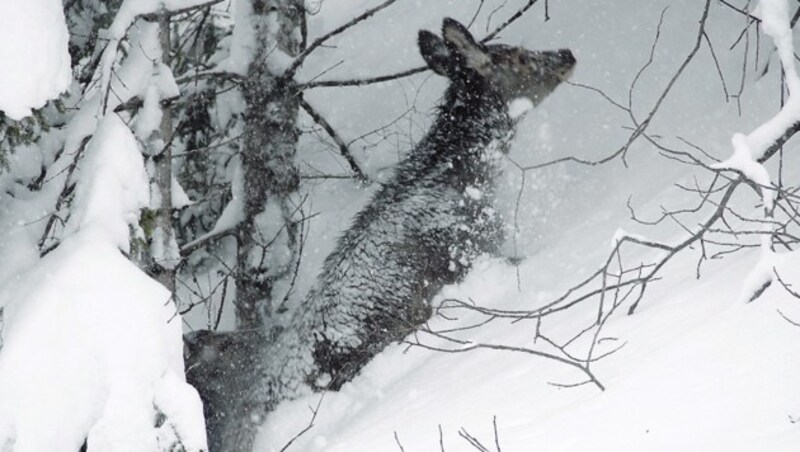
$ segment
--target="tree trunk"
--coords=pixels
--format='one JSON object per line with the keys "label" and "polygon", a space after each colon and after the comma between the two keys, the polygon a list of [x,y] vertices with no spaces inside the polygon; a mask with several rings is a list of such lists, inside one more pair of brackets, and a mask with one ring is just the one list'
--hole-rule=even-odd
{"label": "tree trunk", "polygon": [[236,233],[237,247],[236,296],[235,303],[236,331],[225,333],[200,332],[187,337],[187,378],[200,392],[204,402],[211,451],[251,451],[257,428],[269,408],[249,399],[268,352],[275,286],[281,279],[290,276],[299,257],[298,226],[292,217],[291,198],[298,188],[299,176],[295,163],[296,148],[299,134],[297,127],[299,97],[292,80],[282,79],[281,69],[273,66],[271,61],[279,52],[294,58],[301,50],[305,9],[303,0],[251,0],[252,15],[248,18],[254,29],[255,51],[242,90],[246,105],[244,117],[244,139],[241,155],[244,201],[244,217]]}
{"label": "tree trunk", "polygon": [[[299,107],[298,97],[291,81],[281,79],[278,73],[270,67],[270,58],[273,52],[281,52],[294,58],[300,51],[300,17],[305,13],[302,0],[252,0],[253,19],[256,35],[256,49],[243,89],[246,106],[242,155],[245,217],[238,231],[236,319],[238,330],[255,330],[267,327],[272,313],[272,294],[275,282],[286,276],[295,259],[291,210],[287,208],[290,196],[297,191],[299,179],[294,160],[299,132],[296,124]],[[275,257],[282,252],[291,256],[288,262]],[[279,26],[277,31],[270,28],[271,15]],[[281,213],[280,218],[275,218],[276,211]]]}
{"label": "tree trunk", "polygon": [[[160,49],[153,57],[153,66],[148,86],[134,127],[138,136],[142,140],[148,159],[151,198],[149,208],[142,212],[140,223],[144,231],[149,246],[139,248],[140,242],[134,241],[134,257],[140,268],[168,289],[171,294],[175,294],[176,284],[176,269],[180,261],[173,222],[172,183],[172,146],[173,124],[172,107],[164,99],[173,94],[162,92],[162,82],[172,78],[171,70],[169,66],[170,44],[170,16],[165,12],[159,15],[156,31]],[[158,114],[161,119],[153,118]],[[156,27],[156,23],[147,25]]]}
{"label": "tree trunk", "polygon": [[[158,133],[159,139],[155,141],[163,147],[153,156],[156,163],[154,178],[160,193],[160,203],[157,207],[157,211],[155,219],[155,230],[160,232],[153,237],[153,241],[161,241],[157,246],[164,250],[177,250],[173,225],[172,182],[172,107],[162,104],[162,116]],[[161,261],[157,261],[154,267],[154,277],[174,295],[176,287],[175,268],[178,262],[178,256],[170,256],[168,251]],[[170,16],[165,13],[159,17],[159,41],[161,46],[163,67],[168,67],[170,50]]]}

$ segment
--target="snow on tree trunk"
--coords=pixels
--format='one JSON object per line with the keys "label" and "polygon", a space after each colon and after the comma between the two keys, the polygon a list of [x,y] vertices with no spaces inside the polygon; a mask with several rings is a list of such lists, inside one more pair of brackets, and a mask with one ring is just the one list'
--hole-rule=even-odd
{"label": "snow on tree trunk", "polygon": [[280,76],[300,50],[301,41],[300,24],[306,9],[302,0],[244,0],[236,3],[236,22],[227,69],[244,75],[243,94],[245,101],[244,124],[240,179],[233,181],[235,192],[243,197],[242,216],[236,227],[237,257],[235,312],[238,332],[224,334],[210,334],[206,337],[215,344],[213,356],[200,356],[205,361],[213,361],[215,365],[189,372],[189,380],[200,390],[206,404],[206,412],[212,450],[248,450],[260,420],[249,415],[254,412],[263,413],[264,409],[252,410],[241,402],[252,392],[252,385],[258,382],[253,373],[264,366],[253,365],[253,360],[266,355],[268,330],[272,328],[273,295],[276,284],[289,279],[299,257],[298,226],[292,218],[296,210],[290,202],[298,187],[299,178],[295,157],[298,138],[297,119],[299,108],[298,95],[293,82]]}
{"label": "snow on tree trunk", "polygon": [[244,220],[239,226],[237,237],[238,241],[236,291],[236,307],[237,329],[249,330],[264,328],[272,312],[272,293],[276,280],[286,277],[296,258],[293,236],[296,229],[292,222],[289,198],[298,188],[299,179],[294,160],[299,132],[296,124],[299,105],[292,81],[279,78],[283,68],[282,62],[289,61],[300,52],[299,20],[304,11],[303,1],[293,0],[254,0],[250,3],[251,13],[249,24],[252,28],[253,56],[248,68],[243,90],[246,103],[242,155],[244,195]]}
{"label": "snow on tree trunk", "polygon": [[170,20],[165,11],[159,16],[158,27],[158,46],[152,49],[153,69],[150,84],[145,95],[144,106],[138,116],[137,125],[137,134],[146,144],[148,154],[150,158],[151,186],[152,199],[151,204],[154,214],[151,224],[147,225],[150,242],[149,254],[152,261],[145,264],[151,274],[173,294],[175,290],[175,269],[180,261],[180,256],[173,226],[173,208],[172,195],[173,191],[172,150],[172,111],[169,105],[161,105],[165,100],[178,95],[178,90],[167,62],[170,49]]}

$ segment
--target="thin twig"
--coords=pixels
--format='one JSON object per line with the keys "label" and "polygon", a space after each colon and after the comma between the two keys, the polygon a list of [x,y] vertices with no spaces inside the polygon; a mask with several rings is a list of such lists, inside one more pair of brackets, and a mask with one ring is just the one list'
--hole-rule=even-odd
{"label": "thin twig", "polygon": [[326,392],[322,392],[317,403],[316,407],[311,408],[312,414],[311,418],[309,422],[306,427],[299,432],[292,438],[281,448],[279,452],[284,452],[298,439],[314,427],[316,418],[318,414]]}
{"label": "thin twig", "polygon": [[[428,70],[428,66],[420,66],[392,74],[361,79],[335,80],[311,81],[298,84],[298,90],[326,87],[361,86],[386,82],[408,77]],[[538,0],[529,0],[528,3],[510,17],[503,23],[485,37],[479,41],[482,43],[487,43],[503,30],[523,16]]]}
{"label": "thin twig", "polygon": [[499,26],[492,32],[479,41],[482,43],[487,43],[493,39],[501,32],[520,18],[531,8],[539,1],[537,0],[529,0],[526,4],[511,16],[503,23]]}
{"label": "thin twig", "polygon": [[387,0],[381,4],[368,10],[346,23],[322,36],[316,39],[302,51],[285,72],[282,77],[286,79],[293,77],[296,71],[304,62],[307,57],[331,38],[338,35],[352,27],[369,18],[378,12],[390,6],[398,0]]}
{"label": "thin twig", "polygon": [[405,450],[401,442],[400,441],[397,431],[394,431],[394,438],[401,452],[405,452]]}

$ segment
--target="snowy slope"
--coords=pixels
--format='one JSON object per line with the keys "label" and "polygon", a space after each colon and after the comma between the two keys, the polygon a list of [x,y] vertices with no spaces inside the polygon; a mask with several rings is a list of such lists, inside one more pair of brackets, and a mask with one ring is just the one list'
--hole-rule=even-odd
{"label": "snowy slope", "polygon": [[[448,355],[396,345],[369,364],[360,377],[344,387],[340,393],[325,394],[314,427],[289,450],[328,451],[397,451],[395,431],[406,450],[439,450],[438,426],[442,425],[446,450],[474,450],[456,433],[463,427],[486,445],[493,444],[492,419],[496,415],[502,450],[593,451],[691,451],[792,451],[800,442],[800,429],[789,420],[800,413],[800,392],[796,386],[800,375],[800,331],[776,314],[778,306],[788,313],[800,314],[798,302],[774,288],[755,304],[739,305],[737,284],[753,264],[746,256],[715,267],[700,284],[693,281],[693,262],[679,262],[645,300],[643,309],[633,317],[617,317],[606,334],[624,339],[628,344],[615,354],[600,361],[594,369],[607,391],[591,386],[561,389],[547,383],[575,383],[583,377],[566,366],[523,355],[487,351]],[[504,287],[513,286],[513,270],[495,262],[483,268],[450,294],[472,297],[483,304],[518,307],[537,295],[533,290],[518,295]],[[262,431],[262,451],[279,450],[310,421],[309,406],[317,406],[318,396],[284,404]],[[483,342],[521,344],[533,336],[533,326],[513,327],[505,322],[470,337]],[[525,265],[525,274],[548,262],[535,258]],[[569,320],[556,328],[570,329]]]}
{"label": "snowy slope", "polygon": [[[278,451],[312,420],[312,408],[320,406],[312,428],[287,449],[297,451],[401,451],[440,451],[439,425],[445,451],[475,451],[458,433],[462,427],[494,451],[494,415],[502,451],[674,451],[791,451],[800,448],[800,387],[800,331],[776,312],[800,320],[800,301],[774,286],[753,304],[741,304],[741,284],[758,260],[757,253],[743,253],[704,265],[700,281],[695,275],[699,250],[690,250],[663,269],[661,281],[650,286],[637,314],[612,317],[603,334],[625,344],[619,351],[597,362],[592,369],[607,390],[588,385],[564,389],[548,383],[571,384],[584,379],[574,368],[533,356],[493,351],[447,354],[397,345],[380,355],[341,391],[285,403],[266,420],[257,450]],[[521,291],[517,289],[516,269],[498,260],[486,259],[460,286],[446,288],[441,298],[471,299],[483,306],[522,310],[553,298],[598,267],[611,249],[611,240],[618,228],[673,242],[685,233],[673,224],[651,229],[631,222],[625,204],[630,196],[641,217],[654,218],[666,207],[685,206],[695,200],[672,186],[706,175],[660,158],[641,142],[630,150],[627,168],[618,162],[590,170],[576,165],[563,165],[528,174],[523,195],[517,251],[526,258],[519,270]],[[535,48],[571,47],[579,62],[573,80],[602,89],[615,100],[627,103],[628,89],[638,69],[646,62],[662,9],[668,5],[655,58],[633,93],[634,112],[644,117],[692,47],[702,1],[618,1],[613,4],[575,1],[550,2],[551,21],[542,22],[543,6],[503,34],[503,41]],[[736,132],[748,133],[778,110],[776,59],[762,39],[759,71],[769,57],[772,69],[761,78],[755,69],[746,73],[740,113],[736,102],[725,103],[722,86],[708,50],[703,48],[652,122],[651,131],[675,146],[679,135],[723,160],[732,153],[730,137]],[[523,121],[510,157],[527,165],[573,154],[594,159],[610,154],[628,139],[627,118],[595,93],[565,85]],[[310,78],[344,59],[326,78],[346,78],[386,73],[420,64],[413,42],[417,28],[435,29],[446,14],[468,22],[479,2],[399,2],[391,14],[364,24],[357,34],[340,39],[336,55],[318,57],[303,73]],[[354,138],[391,117],[387,105],[413,107],[421,120],[402,124],[412,137],[424,132],[426,115],[444,86],[439,79],[423,76],[387,87],[313,91],[308,97],[347,138]],[[738,89],[743,47],[727,51],[744,25],[742,16],[715,7],[707,29],[732,93]],[[492,344],[531,345],[536,324],[498,322],[463,334],[464,338]],[[341,207],[335,199],[352,199],[352,187],[328,181],[316,190],[322,207],[322,224],[345,226],[356,205]],[[311,27],[317,34],[344,21],[349,13],[377,2],[328,1]],[[403,150],[404,141],[387,139],[369,147],[361,157],[375,175]],[[564,336],[580,327],[591,306],[547,322],[547,334]],[[310,275],[329,249],[330,236],[309,245]],[[521,177],[511,169],[507,178],[507,214],[512,213]],[[800,284],[796,255],[783,270],[787,281]],[[789,152],[784,177],[798,177],[797,160]],[[326,168],[323,153],[304,155],[307,162]],[[482,30],[493,3],[477,19],[475,29]],[[455,327],[441,318],[431,321],[431,328]],[[752,206],[759,198],[742,196],[737,205]],[[464,312],[458,317],[464,325],[478,317]],[[525,2],[508,2],[511,11]]]}

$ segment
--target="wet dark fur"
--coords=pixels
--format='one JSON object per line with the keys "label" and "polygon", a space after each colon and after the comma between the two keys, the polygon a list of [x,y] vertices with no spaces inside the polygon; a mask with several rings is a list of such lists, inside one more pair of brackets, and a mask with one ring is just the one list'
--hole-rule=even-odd
{"label": "wet dark fur", "polygon": [[[339,323],[357,321],[359,325],[357,345],[341,345],[321,332],[315,333],[314,358],[319,373],[327,373],[332,379],[330,387],[336,388],[353,377],[360,365],[391,342],[399,340],[430,317],[428,302],[443,286],[463,278],[477,255],[494,251],[501,241],[503,224],[493,208],[494,180],[499,172],[498,159],[506,149],[513,125],[500,98],[481,85],[481,80],[476,77],[467,83],[451,86],[431,131],[398,167],[394,177],[381,187],[367,207],[359,214],[326,261],[317,287],[307,300],[308,305],[315,306],[327,330]],[[342,299],[342,287],[353,287],[355,298]],[[496,148],[486,150],[493,141]]]}

